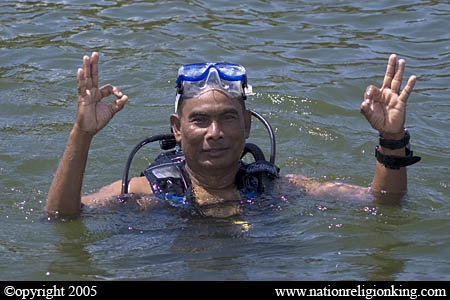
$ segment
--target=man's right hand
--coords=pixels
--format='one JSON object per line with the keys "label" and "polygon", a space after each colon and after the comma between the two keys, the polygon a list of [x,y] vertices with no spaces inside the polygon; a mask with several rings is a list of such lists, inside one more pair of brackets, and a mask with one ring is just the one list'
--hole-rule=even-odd
{"label": "man's right hand", "polygon": [[[122,109],[128,99],[128,97],[120,92],[119,88],[108,84],[98,88],[99,77],[98,74],[98,65],[99,55],[95,51],[90,59],[89,56],[84,56],[82,68],[79,68],[77,73],[78,89],[78,110],[76,120],[74,126],[75,128],[93,136],[104,127],[105,127],[115,114]],[[113,103],[109,104],[101,102],[102,99],[111,95],[115,95],[116,99]]]}

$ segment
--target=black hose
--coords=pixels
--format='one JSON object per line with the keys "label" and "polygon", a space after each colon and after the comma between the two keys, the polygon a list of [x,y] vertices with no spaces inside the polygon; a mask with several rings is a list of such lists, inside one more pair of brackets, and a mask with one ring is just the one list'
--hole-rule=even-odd
{"label": "black hose", "polygon": [[[161,147],[165,150],[169,149],[170,146],[175,146],[174,138],[174,134],[162,134],[160,135],[152,136],[143,140],[136,145],[132,150],[129,155],[123,172],[122,180],[121,197],[126,197],[126,194],[128,194],[128,182],[130,166],[133,159],[138,150],[147,144],[153,142],[158,141],[162,142]],[[270,163],[275,164],[276,146],[275,136],[271,126],[261,115],[251,110],[250,109],[251,114],[263,123],[267,130],[270,136],[271,146]],[[263,158],[265,156],[261,153]]]}
{"label": "black hose", "polygon": [[128,194],[128,179],[130,167],[132,161],[134,157],[134,156],[140,148],[147,144],[152,142],[159,141],[174,139],[174,138],[173,134],[162,134],[160,135],[152,136],[138,143],[129,154],[125,167],[123,172],[122,181],[121,195],[125,195]]}
{"label": "black hose", "polygon": [[260,148],[256,145],[252,143],[246,143],[244,149],[244,150],[241,156],[241,160],[247,153],[251,153],[255,161],[266,161],[264,154]]}
{"label": "black hose", "polygon": [[249,111],[252,113],[253,117],[254,116],[263,123],[267,130],[269,134],[271,143],[271,150],[270,159],[270,163],[275,164],[276,146],[276,142],[274,133],[271,126],[266,119],[259,114],[252,110]]}

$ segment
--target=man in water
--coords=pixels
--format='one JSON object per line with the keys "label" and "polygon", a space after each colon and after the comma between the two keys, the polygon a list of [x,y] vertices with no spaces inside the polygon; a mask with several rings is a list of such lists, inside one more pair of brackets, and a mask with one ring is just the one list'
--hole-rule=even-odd
{"label": "man in water", "polygon": [[[249,137],[251,114],[245,107],[246,80],[245,69],[241,66],[229,64],[194,64],[181,67],[177,81],[178,89],[175,113],[170,116],[170,122],[176,141],[180,145],[184,155],[183,169],[188,180],[194,204],[199,208],[222,203],[233,202],[243,198],[242,185],[237,183],[241,172],[240,159],[244,149],[245,141]],[[370,188],[335,182],[321,183],[300,175],[275,175],[274,184],[279,187],[293,185],[303,189],[305,193],[320,197],[370,199],[401,199],[407,188],[406,166],[416,163],[420,158],[414,157],[407,147],[409,140],[409,135],[404,127],[407,100],[416,82],[416,76],[411,76],[401,92],[401,86],[405,65],[405,60],[398,60],[393,53],[389,58],[383,83],[380,89],[372,85],[367,87],[360,110],[374,129],[378,130],[380,137],[380,144],[377,148],[375,174]],[[107,199],[121,194],[121,180],[102,188],[96,193],[82,197],[81,192],[84,173],[90,145],[95,134],[105,127],[115,114],[123,108],[128,99],[118,88],[109,84],[99,87],[98,63],[99,57],[98,53],[93,53],[92,57],[84,56],[82,66],[77,72],[78,90],[78,111],[64,153],[49,191],[46,210],[50,215],[71,216],[79,214],[82,204],[89,206],[101,204]],[[128,188],[129,193],[149,195],[154,192],[147,176],[131,178]],[[239,213],[239,209],[231,205],[227,210],[221,212],[220,216],[228,216]],[[102,99],[112,95],[117,99],[111,104],[105,104]]]}

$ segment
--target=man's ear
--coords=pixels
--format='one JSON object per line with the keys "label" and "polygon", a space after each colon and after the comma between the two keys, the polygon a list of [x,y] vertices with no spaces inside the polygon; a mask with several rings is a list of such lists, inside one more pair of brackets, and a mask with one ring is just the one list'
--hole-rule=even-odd
{"label": "man's ear", "polygon": [[180,116],[177,114],[171,114],[170,119],[170,121],[171,127],[177,143],[181,143],[181,123]]}
{"label": "man's ear", "polygon": [[251,126],[251,121],[252,117],[251,112],[250,110],[245,110],[244,114],[245,130],[246,135],[245,137],[246,139],[249,138],[250,134]]}

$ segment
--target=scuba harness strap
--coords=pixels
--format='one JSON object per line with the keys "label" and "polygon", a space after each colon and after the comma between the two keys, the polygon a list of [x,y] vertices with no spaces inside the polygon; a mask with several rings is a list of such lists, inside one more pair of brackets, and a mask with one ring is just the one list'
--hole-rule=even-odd
{"label": "scuba harness strap", "polygon": [[[168,201],[174,206],[185,206],[190,205],[192,197],[192,186],[191,181],[185,167],[185,161],[183,152],[175,150],[166,152],[160,154],[157,159],[146,168],[142,173],[148,180],[154,195],[164,200]],[[264,191],[265,187],[278,177],[279,168],[264,159],[264,157],[258,157],[262,152],[256,145],[250,144],[250,147],[245,146],[257,161],[247,164],[241,160],[239,163],[239,168],[235,178],[236,187],[243,195],[247,199],[253,198]],[[253,152],[256,148],[257,152]]]}

